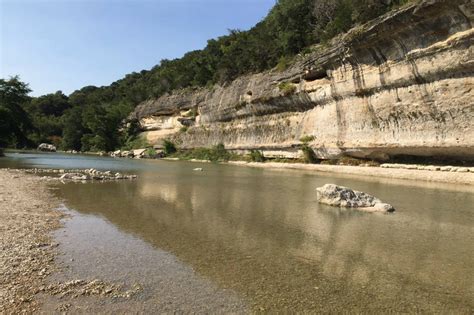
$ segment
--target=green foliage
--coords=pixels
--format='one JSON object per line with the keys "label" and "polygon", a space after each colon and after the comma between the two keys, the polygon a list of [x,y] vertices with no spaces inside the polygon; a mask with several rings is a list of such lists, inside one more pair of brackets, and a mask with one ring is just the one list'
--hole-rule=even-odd
{"label": "green foliage", "polygon": [[175,144],[169,140],[165,139],[164,141],[163,139],[163,152],[165,156],[169,156],[177,152],[177,150]]}
{"label": "green foliage", "polygon": [[215,162],[223,162],[228,161],[235,158],[229,151],[227,151],[222,143],[220,143],[210,148],[197,148],[190,150],[186,150],[180,151],[173,155],[175,157],[186,160],[194,159],[199,160],[205,160]]}
{"label": "green foliage", "polygon": [[301,136],[300,141],[303,143],[308,143],[314,140],[315,138],[314,136],[306,135],[302,137]]}
{"label": "green foliage", "polygon": [[31,102],[25,103],[24,109],[28,112],[34,128],[28,135],[28,138],[35,143],[47,142],[52,143],[58,147],[62,147],[62,135],[64,127],[64,114],[70,107],[68,97],[60,91],[58,92],[31,99]]}
{"label": "green foliage", "polygon": [[301,149],[303,153],[303,162],[306,163],[315,163],[319,161],[316,156],[313,150],[309,145],[309,143],[313,141],[315,137],[310,135],[306,135],[300,138],[301,143],[302,141]]}
{"label": "green foliage", "polygon": [[147,138],[141,137],[132,137],[130,138],[129,138],[122,148],[122,150],[128,150],[141,149],[149,147],[150,145],[146,139]]}
{"label": "green foliage", "polygon": [[188,126],[183,126],[180,128],[180,132],[184,133],[188,131]]}
{"label": "green foliage", "polygon": [[265,162],[265,157],[263,153],[261,151],[257,150],[251,150],[249,156],[251,161],[256,162]]}
{"label": "green foliage", "polygon": [[292,59],[290,57],[284,56],[280,58],[276,67],[278,71],[282,72],[288,69],[291,64]]}
{"label": "green foliage", "polygon": [[287,82],[281,82],[278,86],[279,89],[285,97],[291,95],[295,93],[297,89],[295,85],[291,83]]}
{"label": "green foliage", "polygon": [[80,151],[82,147],[82,138],[85,132],[85,128],[82,123],[82,109],[79,107],[74,107],[67,111],[63,117],[63,131],[62,148],[66,150],[73,150]]}
{"label": "green foliage", "polygon": [[31,121],[27,113],[23,108],[24,104],[28,103],[30,99],[27,95],[30,91],[27,84],[20,81],[18,77],[13,77],[7,80],[0,78],[0,147],[10,147],[21,148],[28,145],[29,142],[26,136],[28,132],[32,129]]}
{"label": "green foliage", "polygon": [[156,150],[153,148],[147,148],[145,154],[145,156],[151,158],[155,158],[157,155]]}
{"label": "green foliage", "polygon": [[306,143],[304,143],[301,147],[301,149],[303,153],[303,159],[304,163],[316,163],[319,161],[316,156],[312,148]]}

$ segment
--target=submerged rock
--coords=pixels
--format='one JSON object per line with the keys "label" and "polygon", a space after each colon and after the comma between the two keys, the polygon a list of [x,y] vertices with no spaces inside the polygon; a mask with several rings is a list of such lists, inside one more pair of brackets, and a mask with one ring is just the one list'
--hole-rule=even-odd
{"label": "submerged rock", "polygon": [[363,211],[374,212],[391,212],[395,211],[394,207],[389,204],[383,202],[379,199],[364,192],[356,191],[346,187],[333,184],[327,184],[322,187],[317,188],[317,196],[318,202],[333,206],[353,208]]}

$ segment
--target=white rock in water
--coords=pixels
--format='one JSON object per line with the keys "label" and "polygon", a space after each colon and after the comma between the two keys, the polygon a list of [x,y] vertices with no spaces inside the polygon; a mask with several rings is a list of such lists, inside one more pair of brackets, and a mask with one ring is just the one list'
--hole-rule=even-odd
{"label": "white rock in water", "polygon": [[45,143],[41,143],[37,148],[37,150],[42,151],[52,152],[56,152],[56,147],[54,145]]}
{"label": "white rock in water", "polygon": [[194,168],[193,171],[203,171],[203,169],[201,168]]}
{"label": "white rock in water", "polygon": [[395,211],[394,207],[389,204],[383,202],[377,198],[366,193],[358,191],[355,191],[349,188],[332,184],[327,184],[322,187],[317,188],[317,200],[321,203],[333,206],[353,208],[363,211],[374,212],[391,212]]}

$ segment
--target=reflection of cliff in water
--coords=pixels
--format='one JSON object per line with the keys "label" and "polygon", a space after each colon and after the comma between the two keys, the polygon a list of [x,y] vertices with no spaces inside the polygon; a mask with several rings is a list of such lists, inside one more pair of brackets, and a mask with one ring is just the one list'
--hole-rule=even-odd
{"label": "reflection of cliff in water", "polygon": [[[196,175],[177,169],[178,174],[143,174],[138,182],[90,184],[83,185],[69,184],[62,186],[60,194],[65,197],[69,206],[81,212],[101,215],[125,232],[134,234],[159,248],[169,251],[191,266],[198,272],[223,286],[235,289],[254,299],[257,304],[266,307],[290,307],[294,310],[315,309],[333,301],[335,311],[340,307],[410,310],[416,305],[418,310],[467,309],[472,308],[472,255],[472,215],[468,206],[474,203],[474,195],[447,191],[398,186],[387,187],[377,183],[319,178],[296,172],[281,172],[225,167],[215,167],[207,174]],[[313,188],[329,181],[350,185],[355,188],[368,191],[397,206],[396,215],[370,215],[317,205]],[[434,298],[442,304],[432,303]]]}

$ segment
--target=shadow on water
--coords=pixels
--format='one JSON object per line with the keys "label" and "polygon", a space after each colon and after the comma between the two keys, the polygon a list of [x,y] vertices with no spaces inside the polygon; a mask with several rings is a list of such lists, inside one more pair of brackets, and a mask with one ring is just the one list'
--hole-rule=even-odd
{"label": "shadow on water", "polygon": [[[360,311],[442,311],[455,310],[469,313],[473,308],[473,214],[474,194],[469,192],[396,184],[296,171],[277,171],[222,165],[204,164],[204,172],[192,172],[196,164],[183,162],[141,161],[98,159],[102,167],[137,172],[140,178],[136,181],[60,185],[57,194],[65,200],[66,205],[84,215],[105,219],[122,232],[144,241],[156,248],[174,255],[198,274],[223,288],[230,289],[249,299],[256,310],[273,310],[277,309],[335,311],[349,310]],[[398,211],[392,215],[367,214],[320,205],[316,201],[315,188],[329,182],[340,184],[371,193],[395,206]],[[80,158],[82,165],[95,165],[96,161]],[[50,166],[56,162],[44,162]]]}

